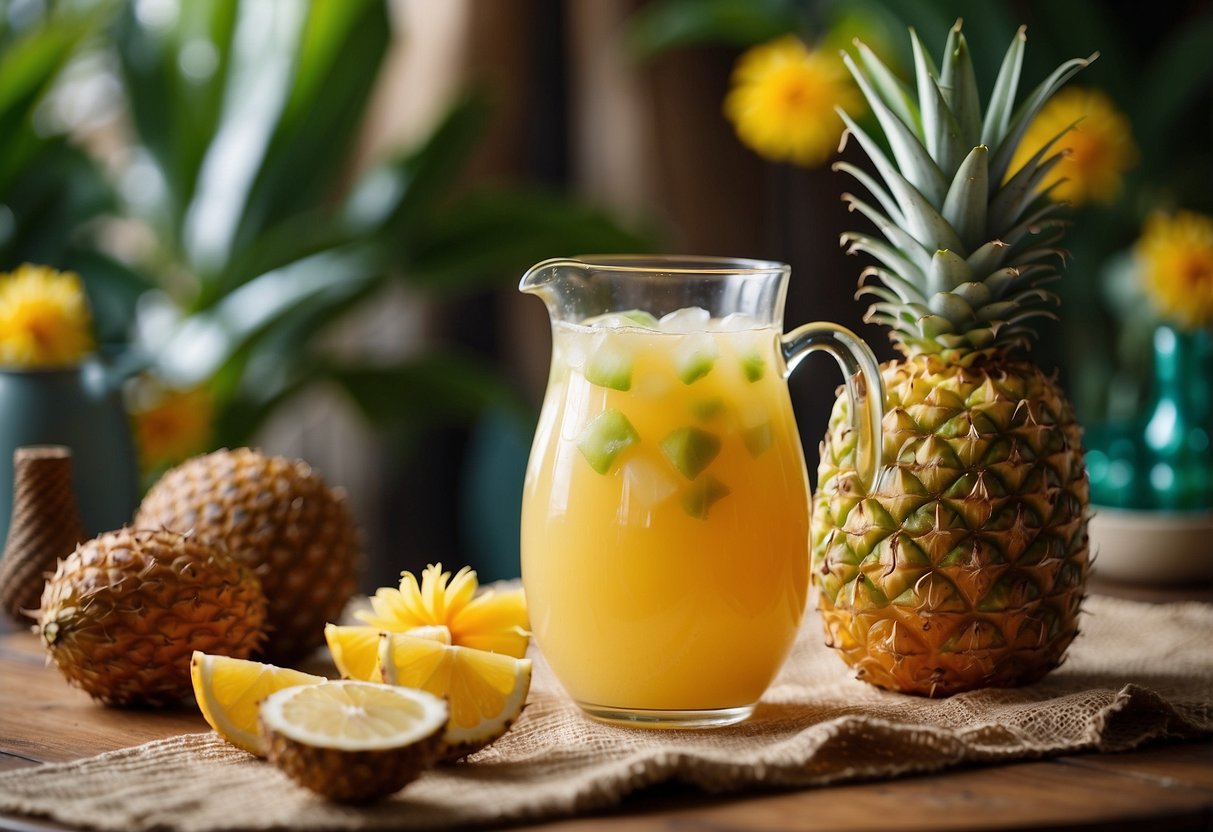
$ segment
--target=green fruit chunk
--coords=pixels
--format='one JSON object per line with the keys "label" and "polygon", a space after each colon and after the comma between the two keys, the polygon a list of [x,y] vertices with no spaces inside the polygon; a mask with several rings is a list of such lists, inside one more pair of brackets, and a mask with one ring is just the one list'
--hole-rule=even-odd
{"label": "green fruit chunk", "polygon": [[718,346],[709,334],[703,333],[694,333],[686,336],[675,350],[674,361],[677,374],[684,384],[691,384],[710,373],[719,355]]}
{"label": "green fruit chunk", "polygon": [[756,353],[752,353],[744,356],[740,359],[742,370],[745,377],[751,383],[761,380],[765,376],[766,363],[762,356]]}
{"label": "green fruit chunk", "polygon": [[752,457],[757,457],[770,448],[773,442],[773,433],[771,423],[767,422],[756,426],[747,428],[743,432],[744,444]]}
{"label": "green fruit chunk", "polygon": [[639,435],[628,419],[618,410],[611,409],[603,412],[587,425],[578,440],[577,447],[593,469],[600,474],[608,473],[618,455],[639,440]]}
{"label": "green fruit chunk", "polygon": [[674,431],[665,437],[660,444],[662,451],[675,467],[688,479],[695,479],[714,459],[720,451],[721,443],[719,438],[713,434],[695,427],[686,427]]}
{"label": "green fruit chunk", "polygon": [[725,408],[725,404],[723,400],[718,398],[706,399],[693,400],[688,403],[688,408],[692,415],[698,420],[702,422],[707,422],[713,420],[723,412]]}
{"label": "green fruit chunk", "polygon": [[658,327],[658,320],[650,313],[646,311],[637,309],[633,309],[618,313],[619,316],[628,320],[641,327],[654,329]]}
{"label": "green fruit chunk", "polygon": [[730,494],[730,489],[710,474],[691,485],[682,497],[682,504],[686,513],[692,517],[705,520],[713,504]]}
{"label": "green fruit chunk", "polygon": [[707,375],[715,365],[715,357],[699,354],[691,356],[686,362],[680,364],[677,369],[678,374],[683,383],[689,385]]}
{"label": "green fruit chunk", "polygon": [[626,392],[631,388],[633,366],[631,357],[624,352],[604,347],[597,350],[590,358],[586,365],[585,374],[586,379],[595,385]]}

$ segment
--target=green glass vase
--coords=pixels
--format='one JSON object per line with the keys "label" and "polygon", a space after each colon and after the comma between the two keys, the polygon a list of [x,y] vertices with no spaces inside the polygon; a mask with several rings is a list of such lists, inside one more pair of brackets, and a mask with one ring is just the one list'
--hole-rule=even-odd
{"label": "green glass vase", "polygon": [[1213,579],[1213,469],[1210,437],[1213,433],[1213,339],[1207,331],[1183,332],[1163,325],[1153,335],[1153,379],[1151,397],[1140,418],[1128,424],[1098,427],[1089,433],[1087,457],[1093,514],[1088,526],[1097,574],[1104,578],[1135,583],[1184,585]]}
{"label": "green glass vase", "polygon": [[16,447],[51,444],[68,446],[72,452],[74,486],[81,517],[90,535],[119,527],[130,521],[138,500],[138,477],[136,457],[129,423],[118,388],[119,381],[97,360],[89,359],[77,366],[58,369],[34,370],[0,369],[0,548],[7,537],[13,500],[13,458]]}
{"label": "green glass vase", "polygon": [[1100,426],[1089,433],[1087,440],[1092,503],[1107,507],[1152,511],[1187,512],[1213,509],[1213,364],[1213,336],[1206,330],[1181,331],[1169,326],[1159,326],[1153,335],[1153,378],[1151,398],[1141,418],[1130,424]]}

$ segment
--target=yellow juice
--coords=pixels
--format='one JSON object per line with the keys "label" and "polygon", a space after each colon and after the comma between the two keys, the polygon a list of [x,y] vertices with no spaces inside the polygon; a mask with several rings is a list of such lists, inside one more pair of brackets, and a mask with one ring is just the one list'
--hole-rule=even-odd
{"label": "yellow juice", "polygon": [[522,514],[522,570],[532,628],[546,658],[570,695],[582,705],[643,710],[706,710],[744,707],[757,701],[787,655],[804,611],[808,574],[808,506],[805,468],[785,383],[777,330],[730,321],[706,321],[700,331],[663,331],[651,320],[635,327],[615,318],[612,326],[555,324],[551,378],[529,464]]}

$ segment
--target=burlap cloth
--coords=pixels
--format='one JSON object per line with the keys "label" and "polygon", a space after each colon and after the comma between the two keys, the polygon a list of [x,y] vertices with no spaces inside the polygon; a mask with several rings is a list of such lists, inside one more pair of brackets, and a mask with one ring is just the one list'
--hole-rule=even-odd
{"label": "burlap cloth", "polygon": [[884,692],[852,679],[839,660],[822,645],[817,616],[810,614],[793,655],[749,722],[726,729],[678,732],[619,729],[586,720],[564,696],[539,656],[529,704],[511,733],[467,762],[430,771],[385,803],[359,810],[329,804],[295,785],[271,765],[229,746],[211,733],[180,736],[79,761],[14,771],[0,776],[0,810],[46,816],[74,825],[114,830],[339,829],[409,829],[438,826],[499,825],[509,821],[543,819],[610,806],[647,785],[675,779],[714,792],[776,787],[801,787],[940,769],[962,763],[993,762],[1086,750],[1117,751],[1159,738],[1195,738],[1213,733],[1213,606],[1191,603],[1156,606],[1092,596],[1081,634],[1064,666],[1036,685],[1018,690],[986,690],[936,702]]}

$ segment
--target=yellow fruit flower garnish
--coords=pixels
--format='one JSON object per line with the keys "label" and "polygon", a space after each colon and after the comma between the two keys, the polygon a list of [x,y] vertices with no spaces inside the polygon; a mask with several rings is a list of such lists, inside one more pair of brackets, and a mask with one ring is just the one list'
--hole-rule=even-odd
{"label": "yellow fruit flower garnish", "polygon": [[132,407],[134,430],[141,468],[149,472],[175,464],[207,450],[212,433],[214,406],[210,392],[203,387],[189,390],[157,390],[147,400]]}
{"label": "yellow fruit flower garnish", "polygon": [[760,155],[774,161],[789,161],[804,166],[817,166],[829,158],[838,145],[844,126],[834,109],[840,107],[851,113],[862,111],[863,102],[837,53],[809,48],[797,37],[788,35],[752,48],[741,55],[734,67],[730,90],[724,101],[724,114],[732,122],[741,141]]}
{"label": "yellow fruit flower garnish", "polygon": [[1068,86],[1048,102],[1029,126],[1008,169],[1011,176],[1042,147],[1068,127],[1074,125],[1054,146],[1054,150],[1069,151],[1040,185],[1043,190],[1059,182],[1051,194],[1053,199],[1077,205],[1088,202],[1111,203],[1120,195],[1123,176],[1138,160],[1138,151],[1132,137],[1129,121],[1102,91]]}
{"label": "yellow fruit flower garnish", "polygon": [[367,625],[391,632],[402,632],[420,626],[444,625],[449,631],[452,644],[500,653],[519,658],[525,654],[529,638],[529,627],[524,594],[521,589],[498,593],[492,590],[475,595],[478,584],[475,571],[465,566],[452,577],[440,564],[428,565],[423,571],[420,586],[412,572],[403,571],[399,589],[381,588],[369,599],[374,612],[360,611],[355,615]]}
{"label": "yellow fruit flower garnish", "polygon": [[1173,215],[1155,214],[1148,219],[1134,250],[1141,272],[1143,284],[1156,308],[1167,318],[1186,328],[1198,328],[1213,324],[1213,217],[1186,211],[1179,211]]}
{"label": "yellow fruit flower garnish", "polygon": [[66,366],[77,362],[93,349],[88,306],[80,279],[74,273],[60,273],[48,267],[24,264],[8,275],[0,275],[0,364],[12,367],[37,368]]}

